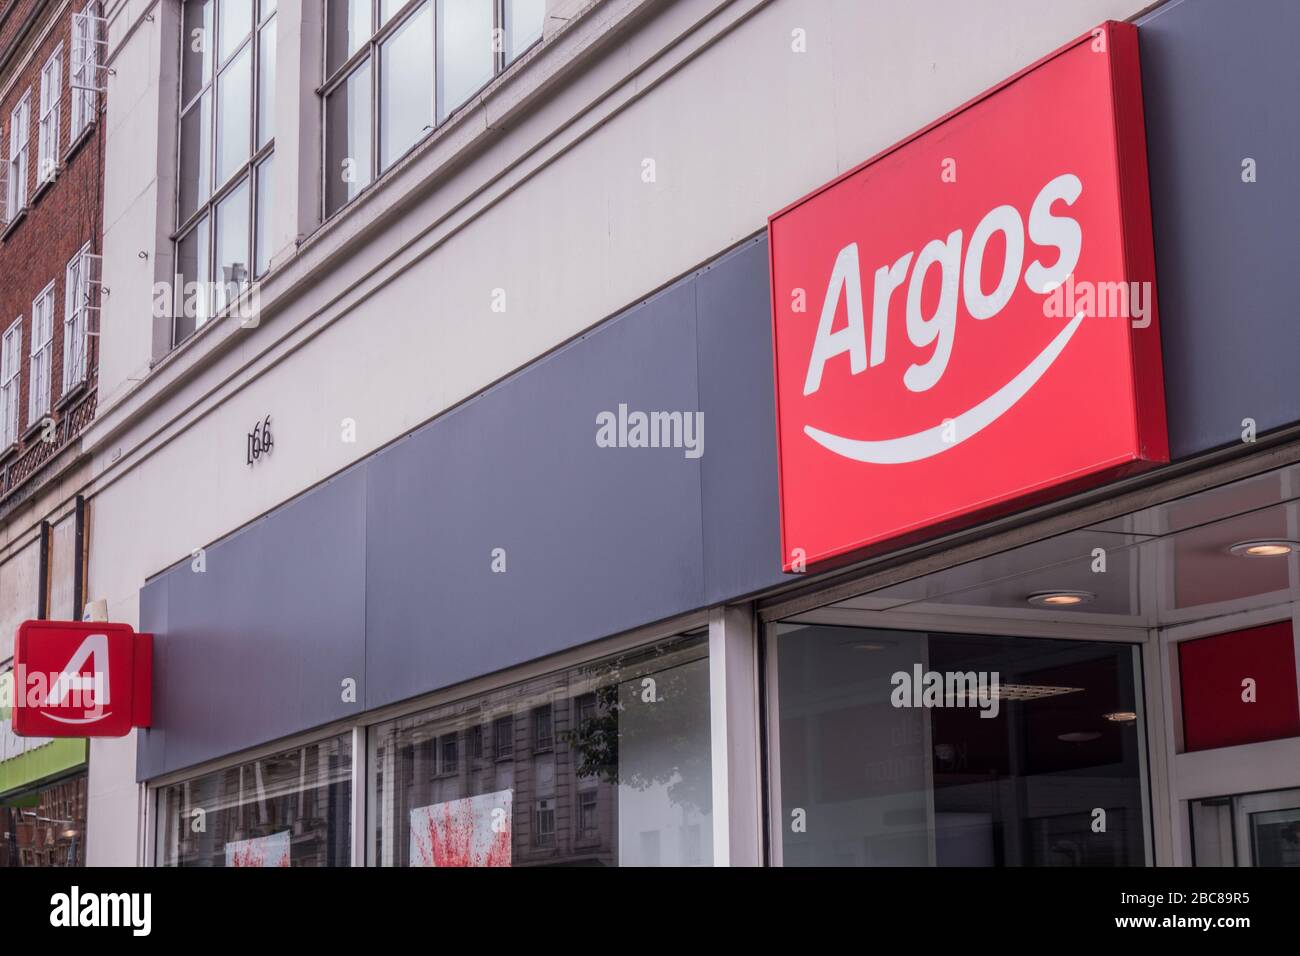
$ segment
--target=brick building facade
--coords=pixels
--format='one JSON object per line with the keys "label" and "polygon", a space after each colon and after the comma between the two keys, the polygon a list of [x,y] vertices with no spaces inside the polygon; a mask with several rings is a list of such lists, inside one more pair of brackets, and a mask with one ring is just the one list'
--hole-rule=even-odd
{"label": "brick building facade", "polygon": [[[104,294],[98,266],[102,243],[105,69],[102,54],[103,28],[98,0],[0,0],[0,635],[0,679],[6,676],[13,647],[7,638],[21,621],[31,618],[80,619],[86,596],[86,504],[81,494],[87,475],[80,435],[95,413],[97,394],[99,307]],[[77,865],[84,860],[86,771],[85,742],[29,739],[0,753],[0,807],[16,808],[1,814],[0,865]],[[29,818],[52,819],[39,853],[23,849],[33,836]],[[0,701],[0,721],[7,736],[7,705]],[[66,792],[82,795],[70,804],[57,796]]]}
{"label": "brick building facade", "polygon": [[11,338],[0,377],[13,376],[0,406],[11,418],[0,422],[0,515],[5,509],[4,499],[35,478],[68,445],[93,413],[97,355],[97,258],[102,230],[103,136],[98,118],[101,95],[86,87],[102,85],[94,60],[94,12],[85,0],[53,4],[36,0],[11,0],[0,12],[0,157],[3,161],[3,207],[0,225],[0,333]]}

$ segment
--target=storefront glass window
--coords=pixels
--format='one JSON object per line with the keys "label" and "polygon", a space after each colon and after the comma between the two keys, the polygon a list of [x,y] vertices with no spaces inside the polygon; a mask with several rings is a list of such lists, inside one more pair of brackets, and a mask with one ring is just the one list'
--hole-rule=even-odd
{"label": "storefront glass window", "polygon": [[711,865],[712,806],[707,643],[703,634],[688,637],[545,676],[378,725],[370,730],[369,863],[402,866],[639,865]]}
{"label": "storefront glass window", "polygon": [[3,838],[0,842],[0,867],[76,867],[85,865],[85,847],[87,776],[84,772],[74,776],[41,785],[37,788],[0,797],[0,826],[3,830]]}
{"label": "storefront glass window", "polygon": [[1049,639],[991,637],[785,623],[778,628],[776,689],[779,784],[773,824],[785,865],[1036,865],[1041,866],[1140,865],[1146,862],[1145,750],[1137,651],[1132,645]]}
{"label": "storefront glass window", "polygon": [[159,790],[158,864],[166,866],[260,867],[267,866],[348,866],[350,861],[352,780],[350,736],[345,735],[287,750]]}

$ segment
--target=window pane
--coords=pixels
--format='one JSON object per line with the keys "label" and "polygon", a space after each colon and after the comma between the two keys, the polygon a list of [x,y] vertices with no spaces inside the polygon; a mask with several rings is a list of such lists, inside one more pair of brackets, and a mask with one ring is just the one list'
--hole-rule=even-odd
{"label": "window pane", "polygon": [[[498,866],[541,864],[638,865],[709,865],[712,861],[712,789],[707,645],[705,638],[692,636],[540,677],[376,726],[370,737],[371,792],[380,811],[371,818],[370,861],[381,865]],[[471,745],[483,726],[491,728],[492,750]],[[463,733],[471,743],[466,749],[457,743]],[[645,691],[653,681],[653,700]],[[538,746],[528,746],[530,732]]]}
{"label": "window pane", "polygon": [[255,277],[260,277],[267,269],[271,252],[270,239],[271,196],[273,189],[273,153],[257,166],[256,196]]}
{"label": "window pane", "polygon": [[533,43],[541,37],[545,15],[546,0],[505,0],[505,58],[507,63],[513,60]]}
{"label": "window pane", "polygon": [[489,80],[494,73],[494,53],[492,48],[493,4],[479,0],[438,0],[438,115],[439,123]]}
{"label": "window pane", "polygon": [[402,10],[411,0],[380,0],[379,27],[385,25],[394,15]]}
{"label": "window pane", "polygon": [[276,12],[277,8],[276,0],[261,0],[261,4],[259,10],[259,16],[264,20]]}
{"label": "window pane", "polygon": [[339,87],[328,95],[326,106],[326,214],[331,214],[355,196],[370,180],[371,82],[369,61],[365,60]]}
{"label": "window pane", "polygon": [[383,45],[380,52],[381,77],[380,90],[380,170],[385,169],[432,129],[433,121],[432,58],[433,54],[432,15],[430,6],[426,3],[422,9],[405,21]]}
{"label": "window pane", "polygon": [[[350,865],[352,779],[350,736],[342,735],[166,787],[159,792],[158,866],[233,867],[319,867]],[[197,833],[191,824],[201,815],[206,825]]]}
{"label": "window pane", "polygon": [[373,33],[371,25],[371,0],[328,0],[327,17],[328,24],[326,60],[327,66],[327,75],[332,75],[348,58],[365,44]]}
{"label": "window pane", "polygon": [[[780,762],[779,807],[773,808],[773,821],[804,820],[805,827],[779,827],[785,865],[1048,866],[1142,865],[1145,861],[1146,803],[1143,798],[1143,721],[1118,719],[1119,714],[1140,714],[1136,648],[1126,644],[966,635],[815,625],[781,625],[776,644]],[[1095,807],[1105,809],[1105,831],[1094,831]]]}
{"label": "window pane", "polygon": [[256,145],[259,149],[274,136],[274,120],[276,72],[276,21],[272,20],[262,28],[259,35],[258,128]]}
{"label": "window pane", "polygon": [[220,201],[216,208],[216,266],[214,296],[214,314],[219,314],[251,280],[249,246],[249,182],[245,178],[233,191]]}
{"label": "window pane", "polygon": [[7,794],[4,804],[0,806],[0,827],[8,837],[0,845],[0,868],[17,867],[81,867],[85,865],[85,850],[88,773],[82,772],[73,777],[41,785],[32,790]]}
{"label": "window pane", "polygon": [[207,198],[210,192],[211,138],[211,93],[207,92],[181,119],[180,167],[179,172],[179,223],[183,223]]}
{"label": "window pane", "polygon": [[251,48],[246,47],[219,75],[217,86],[217,172],[214,185],[221,185],[249,158],[251,138]]}
{"label": "window pane", "polygon": [[205,216],[177,245],[176,282],[174,312],[174,341],[179,342],[205,323],[210,315],[208,296],[208,221]]}
{"label": "window pane", "polygon": [[219,62],[224,63],[239,45],[248,35],[252,26],[253,0],[222,0],[219,5],[219,19],[218,28],[220,44],[219,53]]}
{"label": "window pane", "polygon": [[182,102],[187,105],[211,77],[211,53],[213,41],[212,28],[212,0],[188,0],[183,8],[182,84]]}

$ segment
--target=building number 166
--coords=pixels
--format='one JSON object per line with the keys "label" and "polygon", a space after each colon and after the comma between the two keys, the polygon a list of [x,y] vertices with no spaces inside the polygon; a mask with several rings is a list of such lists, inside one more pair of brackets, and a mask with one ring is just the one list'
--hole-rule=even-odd
{"label": "building number 166", "polygon": [[247,435],[247,464],[250,466],[264,454],[271,451],[274,444],[270,424],[270,416],[268,415],[263,422],[256,425],[252,432]]}

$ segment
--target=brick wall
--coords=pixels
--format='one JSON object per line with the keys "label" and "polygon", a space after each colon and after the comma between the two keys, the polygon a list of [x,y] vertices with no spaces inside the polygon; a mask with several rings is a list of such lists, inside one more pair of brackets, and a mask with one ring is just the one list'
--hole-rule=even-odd
{"label": "brick wall", "polygon": [[[22,326],[18,445],[0,450],[0,467],[12,464],[41,439],[28,417],[33,300],[53,280],[54,292],[50,416],[56,423],[78,403],[74,396],[61,408],[63,364],[66,267],[87,241],[95,254],[102,251],[103,94],[99,94],[93,121],[74,144],[70,140],[72,101],[69,67],[72,57],[72,16],[89,5],[87,0],[0,0],[0,159],[8,166],[12,110],[30,89],[26,210],[0,232],[0,333],[21,316]],[[38,182],[41,69],[58,47],[62,48],[57,178],[49,186]],[[94,389],[98,350],[97,338],[90,336],[87,347],[87,385],[77,395]],[[98,317],[89,313],[88,328],[98,332]],[[59,429],[62,438],[71,438],[70,429]],[[8,483],[0,486],[0,497],[8,490]]]}

